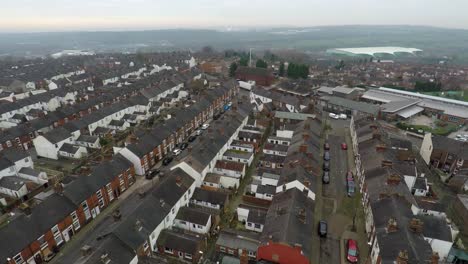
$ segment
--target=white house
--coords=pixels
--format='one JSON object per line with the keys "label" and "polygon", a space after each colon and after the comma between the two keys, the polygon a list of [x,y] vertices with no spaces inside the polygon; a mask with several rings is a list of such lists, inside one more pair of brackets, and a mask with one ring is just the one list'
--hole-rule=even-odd
{"label": "white house", "polygon": [[70,144],[74,142],[73,138],[67,130],[63,128],[57,128],[43,135],[40,135],[32,140],[35,147],[38,156],[52,159],[57,160],[58,156],[59,149],[66,143]]}
{"label": "white house", "polygon": [[244,163],[250,166],[253,160],[254,156],[255,155],[251,152],[231,150],[227,150],[229,151],[224,152],[223,156],[223,160]]}
{"label": "white house", "polygon": [[187,207],[180,208],[174,221],[174,227],[175,227],[191,232],[201,234],[208,234],[210,230],[212,221],[209,213],[204,212],[199,209]]}
{"label": "white house", "polygon": [[265,223],[267,212],[267,211],[259,208],[249,207],[251,206],[240,205],[237,209],[237,211],[238,221],[244,224],[245,228],[248,230],[261,233],[263,229]]}
{"label": "white house", "polygon": [[0,193],[2,193],[15,198],[20,198],[27,194],[28,192],[25,179],[15,176],[5,176],[0,179]]}
{"label": "white house", "polygon": [[58,86],[55,82],[51,81],[50,81],[48,85],[49,90],[53,90],[58,89]]}
{"label": "white house", "polygon": [[214,172],[224,175],[236,178],[241,178],[244,176],[245,172],[246,166],[244,163],[229,161],[222,160],[218,160],[215,165]]}
{"label": "white house", "polygon": [[99,140],[100,140],[98,136],[82,135],[81,135],[76,139],[75,144],[81,146],[88,148],[98,149],[102,147],[101,146]]}
{"label": "white house", "polygon": [[67,143],[64,143],[60,148],[58,151],[58,155],[69,158],[74,159],[79,159],[85,157],[88,153],[86,148],[82,146],[78,146]]}

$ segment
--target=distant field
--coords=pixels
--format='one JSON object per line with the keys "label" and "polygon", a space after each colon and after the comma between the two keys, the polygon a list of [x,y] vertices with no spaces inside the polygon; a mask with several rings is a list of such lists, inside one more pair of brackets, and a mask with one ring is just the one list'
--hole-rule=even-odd
{"label": "distant field", "polygon": [[468,91],[445,91],[443,92],[429,92],[423,93],[423,94],[441,97],[445,98],[458,100],[468,102]]}

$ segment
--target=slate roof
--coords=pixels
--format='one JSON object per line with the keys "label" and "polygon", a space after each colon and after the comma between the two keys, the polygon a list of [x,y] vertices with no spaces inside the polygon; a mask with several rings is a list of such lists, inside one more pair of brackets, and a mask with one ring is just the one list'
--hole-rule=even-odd
{"label": "slate roof", "polygon": [[102,255],[107,254],[107,258],[112,262],[109,263],[130,263],[132,259],[136,256],[133,250],[124,243],[116,236],[113,234],[108,235],[110,236],[105,237],[103,241],[96,247],[94,249],[91,254],[86,260],[83,264],[94,264],[102,262],[101,257]]}
{"label": "slate roof", "polygon": [[133,166],[128,160],[119,154],[114,156],[113,161],[108,161],[101,164],[94,168],[89,176],[82,176],[77,179],[68,185],[64,189],[64,195],[67,197],[77,205],[81,204],[81,203],[107,184],[120,174]]}
{"label": "slate roof", "polygon": [[462,158],[460,159],[468,160],[468,142],[462,142],[449,138],[441,136],[433,135],[432,137],[433,149],[436,150],[444,150],[452,154],[457,155],[457,157]]}
{"label": "slate roof", "polygon": [[260,237],[258,233],[252,232],[242,232],[237,230],[223,229],[219,234],[218,238],[215,245],[223,246],[227,248],[240,249],[245,249],[254,252],[256,252],[260,244]]}
{"label": "slate roof", "polygon": [[60,127],[58,128],[56,128],[45,134],[42,136],[45,138],[50,142],[53,144],[60,142],[66,139],[71,137],[71,135],[69,131],[64,128]]}
{"label": "slate roof", "polygon": [[215,168],[220,169],[235,171],[241,172],[244,170],[245,166],[245,164],[244,163],[229,161],[222,160],[218,160],[216,163]]}
{"label": "slate roof", "polygon": [[65,143],[64,143],[60,149],[59,150],[59,151],[68,153],[72,154],[76,154],[80,148],[71,144]]}
{"label": "slate roof", "polygon": [[25,184],[26,180],[16,176],[5,176],[0,179],[0,186],[7,189],[17,191],[21,189]]}
{"label": "slate roof", "polygon": [[95,136],[85,135],[80,135],[76,141],[84,142],[89,143],[94,143],[92,144],[96,143],[97,140],[98,142],[99,137]]}
{"label": "slate roof", "polygon": [[[371,203],[372,213],[376,230],[377,238],[380,250],[380,255],[382,258],[382,263],[394,263],[400,251],[407,250],[408,252],[409,263],[424,263],[431,259],[432,253],[432,249],[428,242],[424,240],[423,235],[415,233],[409,230],[409,221],[414,217],[410,207],[412,205],[407,202],[405,198],[394,195],[389,196],[391,197],[384,198]],[[388,222],[392,217],[396,220],[398,229],[397,231],[388,233],[387,228]]]}
{"label": "slate roof", "polygon": [[250,208],[249,211],[248,217],[247,218],[247,222],[251,222],[253,223],[260,224],[264,225],[266,220],[267,212],[268,211],[264,210]]}
{"label": "slate roof", "polygon": [[451,230],[445,218],[439,218],[439,217],[419,215],[417,218],[423,221],[423,233],[424,237],[435,239],[443,240],[444,241],[453,242],[452,233],[451,235]]}
{"label": "slate roof", "polygon": [[176,217],[176,219],[205,226],[206,226],[208,221],[210,218],[210,214],[200,210],[196,208],[186,207],[181,207]]}
{"label": "slate roof", "polygon": [[269,194],[274,195],[276,192],[276,187],[271,185],[258,185],[257,188],[256,193],[265,194]]}
{"label": "slate roof", "polygon": [[174,169],[167,174],[162,181],[161,181],[149,191],[149,194],[144,197],[142,201],[134,210],[113,232],[121,240],[132,249],[136,249],[142,245],[147,240],[149,236],[154,230],[166,217],[171,212],[171,208],[182,198],[183,194],[187,192],[188,188],[193,184],[194,180],[190,176],[180,169]]}
{"label": "slate roof", "polygon": [[223,192],[207,190],[200,188],[197,187],[194,192],[192,197],[191,198],[192,200],[209,202],[212,204],[217,204],[222,206],[220,207],[224,206],[225,203],[228,197],[228,195],[227,194]]}
{"label": "slate roof", "polygon": [[14,166],[14,163],[9,160],[6,158],[0,158],[0,171],[8,168]]}
{"label": "slate roof", "polygon": [[195,255],[199,249],[202,242],[203,237],[187,234],[181,233],[173,231],[167,229],[162,231],[158,238],[157,243],[158,246],[170,248],[177,251],[191,254]]}
{"label": "slate roof", "polygon": [[315,205],[313,201],[306,196],[302,191],[293,188],[275,195],[270,206],[267,214],[264,228],[261,236],[261,240],[264,244],[271,240],[274,242],[286,243],[292,246],[301,245],[303,253],[310,258],[311,256],[311,247],[313,238],[310,235],[314,228],[314,216],[313,214]]}
{"label": "slate roof", "polygon": [[58,194],[52,194],[44,201],[32,209],[31,216],[21,215],[11,221],[5,226],[0,229],[0,257],[2,259],[11,258],[39,237],[49,230],[55,225],[73,212],[77,207],[68,199]]}
{"label": "slate roof", "polygon": [[20,169],[18,173],[23,174],[25,174],[29,176],[39,177],[40,172],[31,168],[27,167],[24,167]]}

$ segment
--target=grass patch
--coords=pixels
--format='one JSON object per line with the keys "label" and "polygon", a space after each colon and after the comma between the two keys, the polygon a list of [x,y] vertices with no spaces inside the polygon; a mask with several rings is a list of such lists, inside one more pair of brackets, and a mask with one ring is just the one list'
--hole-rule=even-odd
{"label": "grass patch", "polygon": [[436,126],[433,128],[430,127],[425,125],[418,125],[408,124],[404,122],[399,122],[395,125],[399,128],[403,130],[409,131],[420,134],[431,133],[436,135],[445,136],[446,136],[455,131],[459,128],[455,125],[442,122],[438,121],[440,122],[436,122]]}

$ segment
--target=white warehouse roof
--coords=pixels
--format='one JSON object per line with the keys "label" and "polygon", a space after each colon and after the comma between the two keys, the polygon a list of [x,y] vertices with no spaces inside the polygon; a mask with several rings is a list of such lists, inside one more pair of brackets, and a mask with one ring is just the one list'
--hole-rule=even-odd
{"label": "white warehouse roof", "polygon": [[370,47],[348,48],[341,48],[331,49],[326,52],[331,53],[339,54],[358,55],[368,55],[373,56],[377,53],[390,54],[395,55],[395,53],[410,53],[414,54],[416,52],[420,52],[423,50],[414,48],[397,47],[393,47],[389,46],[391,47]]}

